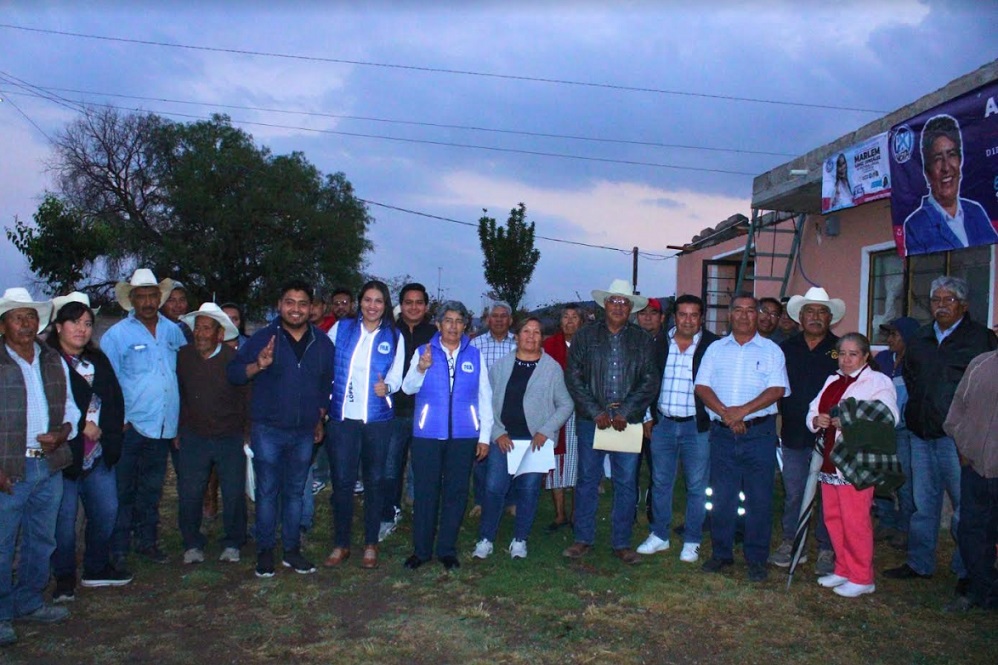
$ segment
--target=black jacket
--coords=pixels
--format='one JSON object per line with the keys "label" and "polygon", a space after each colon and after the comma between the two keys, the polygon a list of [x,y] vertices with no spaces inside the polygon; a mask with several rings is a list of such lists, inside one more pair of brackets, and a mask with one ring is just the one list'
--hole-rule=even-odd
{"label": "black jacket", "polygon": [[[101,460],[110,469],[120,460],[123,437],[124,413],[124,401],[120,386],[109,360],[103,352],[97,350],[86,353],[85,359],[95,365],[93,387],[69,365],[70,385],[74,399],[81,413],[77,436],[68,442],[73,456],[73,463],[62,472],[67,478],[76,479],[81,475],[84,449],[83,429],[86,423],[86,416],[92,395],[96,393],[101,401],[100,413],[98,425],[101,430],[100,442],[102,450]],[[60,354],[68,365],[68,361]]]}
{"label": "black jacket", "polygon": [[[701,339],[694,352],[692,372],[695,386],[695,378],[700,366],[701,361],[707,349],[711,344],[719,339],[720,337],[705,328],[701,328]],[[709,430],[710,424],[710,419],[704,404],[700,398],[695,396],[695,404],[697,428],[699,432],[705,432]],[[666,336],[665,354],[663,360],[662,370],[659,375],[660,381],[664,375],[664,366],[667,361],[670,345]],[[657,402],[653,407],[653,412],[660,417],[657,411]]]}
{"label": "black jacket", "polygon": [[[421,322],[412,329],[400,317],[397,324],[399,332],[404,342],[404,354],[405,362],[403,368],[403,379],[407,374],[410,368],[410,361],[417,348],[428,343],[437,331],[437,327],[429,322]],[[415,396],[405,394],[403,390],[399,390],[393,396],[395,417],[413,417],[415,405]]]}
{"label": "black jacket", "polygon": [[[569,352],[565,377],[566,385],[575,403],[577,418],[592,420],[607,409],[604,398],[603,379],[607,370],[606,361],[609,355],[609,341],[610,333],[605,322],[600,321],[585,326],[574,335]],[[625,351],[624,384],[629,390],[618,411],[627,418],[628,423],[641,423],[648,408],[657,396],[661,377],[657,370],[652,339],[644,330],[632,323],[627,323],[621,331]]]}
{"label": "black jacket", "polygon": [[967,313],[954,331],[939,344],[936,339],[933,323],[923,326],[917,330],[906,350],[902,370],[909,397],[905,411],[905,419],[908,429],[921,439],[934,439],[946,436],[943,425],[958,385],[969,363],[974,357],[998,347],[998,339],[991,330],[971,320]]}

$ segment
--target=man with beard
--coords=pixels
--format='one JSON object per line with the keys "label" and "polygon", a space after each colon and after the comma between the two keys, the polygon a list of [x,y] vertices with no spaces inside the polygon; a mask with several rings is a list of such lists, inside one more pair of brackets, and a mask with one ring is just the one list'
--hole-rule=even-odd
{"label": "man with beard", "polygon": [[314,444],[323,438],[323,423],[328,409],[333,372],[334,347],[328,337],[308,321],[312,298],[311,285],[297,280],[284,284],[277,304],[279,316],[251,337],[228,366],[228,379],[237,386],[253,381],[250,412],[253,461],[256,478],[256,505],[257,577],[271,577],[275,574],[273,550],[276,544],[276,526],[279,495],[281,507],[283,565],[303,574],[316,572],[314,565],[303,556],[300,549],[302,501]]}

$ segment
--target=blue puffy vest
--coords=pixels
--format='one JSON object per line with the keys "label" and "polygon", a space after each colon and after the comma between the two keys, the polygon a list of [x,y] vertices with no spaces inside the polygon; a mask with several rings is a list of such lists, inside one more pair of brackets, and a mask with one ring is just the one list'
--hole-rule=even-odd
{"label": "blue puffy vest", "polygon": [[[427,371],[422,385],[416,396],[413,423],[413,436],[439,440],[463,438],[478,438],[480,429],[478,398],[480,374],[482,370],[481,356],[479,350],[469,344],[470,338],[463,336],[455,359],[453,391],[450,387],[450,370],[446,351],[441,347],[439,331],[433,337],[429,343],[432,355],[432,364]],[[417,348],[417,353],[422,353],[426,346]]]}
{"label": "blue puffy vest", "polygon": [[[369,349],[368,365],[369,369],[369,380],[364,393],[366,422],[379,422],[390,420],[394,414],[390,397],[378,397],[374,392],[374,384],[380,372],[383,378],[387,376],[395,357],[398,340],[397,331],[383,325],[375,333]],[[358,318],[339,320],[335,341],[335,360],[330,419],[342,422],[347,389],[349,385],[354,355],[357,351],[362,324]],[[354,385],[355,391],[360,387]]]}

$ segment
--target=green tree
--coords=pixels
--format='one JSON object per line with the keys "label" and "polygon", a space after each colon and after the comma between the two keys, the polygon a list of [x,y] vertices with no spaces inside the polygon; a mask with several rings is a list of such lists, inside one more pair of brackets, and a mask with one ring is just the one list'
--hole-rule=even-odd
{"label": "green tree", "polygon": [[487,216],[487,209],[483,209],[484,214],[479,220],[478,234],[484,257],[483,264],[486,282],[491,286],[497,297],[509,303],[514,312],[518,311],[527,286],[531,279],[541,253],[534,247],[534,222],[525,223],[526,206],[522,202],[511,210],[505,227],[498,226],[495,219]]}
{"label": "green tree", "polygon": [[106,229],[98,222],[84,219],[82,215],[70,209],[58,198],[51,194],[46,194],[34,216],[34,226],[15,218],[14,228],[5,228],[7,239],[28,259],[31,270],[45,283],[48,290],[54,294],[64,294],[84,287],[83,280],[90,273],[98,258],[106,253],[109,244]]}
{"label": "green tree", "polygon": [[169,276],[184,281],[197,304],[213,298],[244,303],[252,312],[273,305],[279,284],[293,277],[308,279],[318,286],[337,284],[359,286],[365,253],[372,248],[365,234],[372,219],[343,173],[323,174],[299,152],[276,156],[221,114],[195,123],[177,123],[149,114],[122,114],[114,109],[88,110],[55,138],[52,165],[58,179],[58,199],[85,219],[100,223],[115,239],[101,250],[113,277],[122,277],[135,265],[152,268],[159,277]]}

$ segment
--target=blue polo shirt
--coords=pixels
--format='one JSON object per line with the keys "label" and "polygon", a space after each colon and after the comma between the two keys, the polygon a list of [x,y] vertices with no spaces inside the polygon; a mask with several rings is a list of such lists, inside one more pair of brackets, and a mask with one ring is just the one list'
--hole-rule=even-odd
{"label": "blue polo shirt", "polygon": [[144,437],[159,439],[176,437],[180,404],[176,368],[177,351],[187,342],[179,327],[159,313],[155,338],[131,311],[128,317],[111,327],[100,340],[101,348],[110,360],[122,389],[125,403],[125,421]]}

